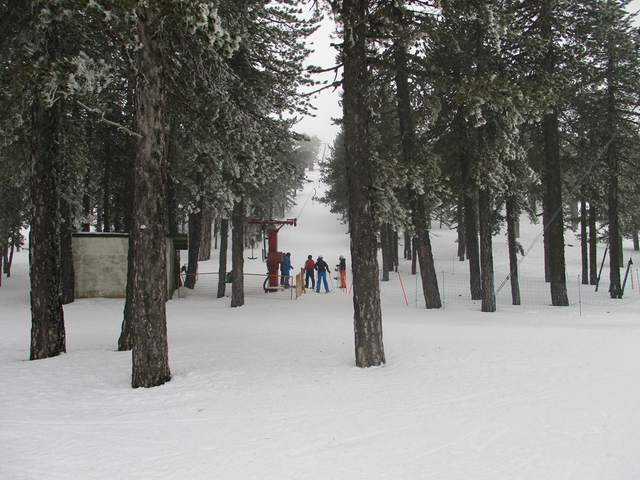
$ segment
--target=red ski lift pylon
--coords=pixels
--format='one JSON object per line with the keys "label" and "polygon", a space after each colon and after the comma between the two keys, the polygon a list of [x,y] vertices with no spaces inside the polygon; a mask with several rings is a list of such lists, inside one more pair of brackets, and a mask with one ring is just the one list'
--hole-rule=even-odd
{"label": "red ski lift pylon", "polygon": [[[252,219],[248,224],[255,225],[261,225],[265,242],[268,242],[268,249],[266,255],[266,261],[268,269],[268,278],[265,282],[265,291],[271,292],[276,291],[278,286],[279,264],[283,261],[284,253],[278,251],[278,233],[281,228],[286,225],[290,225],[297,226],[297,219],[277,220],[268,220]],[[264,253],[262,258],[265,259]],[[269,286],[267,289],[267,282]]]}

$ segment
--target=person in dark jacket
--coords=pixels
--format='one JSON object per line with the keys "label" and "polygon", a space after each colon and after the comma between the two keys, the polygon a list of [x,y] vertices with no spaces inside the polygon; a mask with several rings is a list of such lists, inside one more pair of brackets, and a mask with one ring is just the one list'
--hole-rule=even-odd
{"label": "person in dark jacket", "polygon": [[314,275],[315,263],[313,259],[312,260],[312,255],[308,255],[308,259],[305,263],[305,288],[308,288],[309,284],[309,278],[311,281],[311,289],[315,289],[315,273]]}
{"label": "person in dark jacket", "polygon": [[327,263],[323,259],[322,255],[319,255],[317,260],[315,264],[315,268],[318,272],[317,288],[316,291],[318,293],[320,292],[321,282],[322,280],[326,292],[329,292],[326,276],[329,271],[329,267]]}

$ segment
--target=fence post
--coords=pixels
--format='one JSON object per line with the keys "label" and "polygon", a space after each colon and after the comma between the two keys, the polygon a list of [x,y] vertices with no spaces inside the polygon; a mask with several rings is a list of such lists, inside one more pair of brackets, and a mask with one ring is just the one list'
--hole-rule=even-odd
{"label": "fence post", "polygon": [[445,290],[445,273],[443,270],[442,275],[442,279],[443,277],[442,284],[442,289],[443,293],[442,300],[442,306],[443,312],[445,309],[445,297],[446,299]]}
{"label": "fence post", "polygon": [[580,317],[582,313],[582,309],[581,290],[581,277],[582,276],[578,275],[578,282],[579,300],[579,315]]}

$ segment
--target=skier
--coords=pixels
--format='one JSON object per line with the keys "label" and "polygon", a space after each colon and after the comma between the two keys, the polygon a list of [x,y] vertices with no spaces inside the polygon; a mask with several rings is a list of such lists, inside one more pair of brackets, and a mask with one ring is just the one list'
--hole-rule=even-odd
{"label": "skier", "polygon": [[317,288],[315,292],[320,293],[321,281],[324,283],[326,293],[330,292],[329,291],[327,280],[326,276],[329,271],[329,267],[327,263],[323,259],[322,255],[319,255],[317,260],[315,264],[315,268],[318,272]]}
{"label": "skier", "polygon": [[340,288],[342,289],[346,289],[347,287],[346,274],[346,261],[344,256],[340,254],[339,260],[339,264],[337,265],[339,270],[340,284]]}
{"label": "skier", "polygon": [[284,278],[284,284],[285,288],[289,288],[289,274],[291,267],[291,255],[288,251],[283,259],[282,266],[282,274]]}
{"label": "skier", "polygon": [[312,260],[312,255],[308,255],[308,259],[305,263],[305,288],[308,288],[309,280],[311,278],[311,289],[315,289],[315,274],[314,276],[315,263],[313,259]]}

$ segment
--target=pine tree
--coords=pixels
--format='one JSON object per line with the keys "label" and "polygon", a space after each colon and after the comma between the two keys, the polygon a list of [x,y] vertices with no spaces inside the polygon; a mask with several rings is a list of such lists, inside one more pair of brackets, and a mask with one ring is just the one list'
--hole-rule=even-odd
{"label": "pine tree", "polygon": [[351,248],[354,300],[354,321],[356,365],[364,368],[385,363],[384,349],[382,339],[382,313],[380,302],[378,279],[377,244],[375,222],[373,217],[372,194],[373,177],[368,136],[370,124],[368,99],[360,92],[368,92],[369,79],[367,69],[366,39],[368,22],[367,17],[370,4],[369,0],[345,0],[333,4],[334,11],[338,14],[343,28],[342,54],[344,65],[343,90],[344,127],[347,158],[348,211]]}

